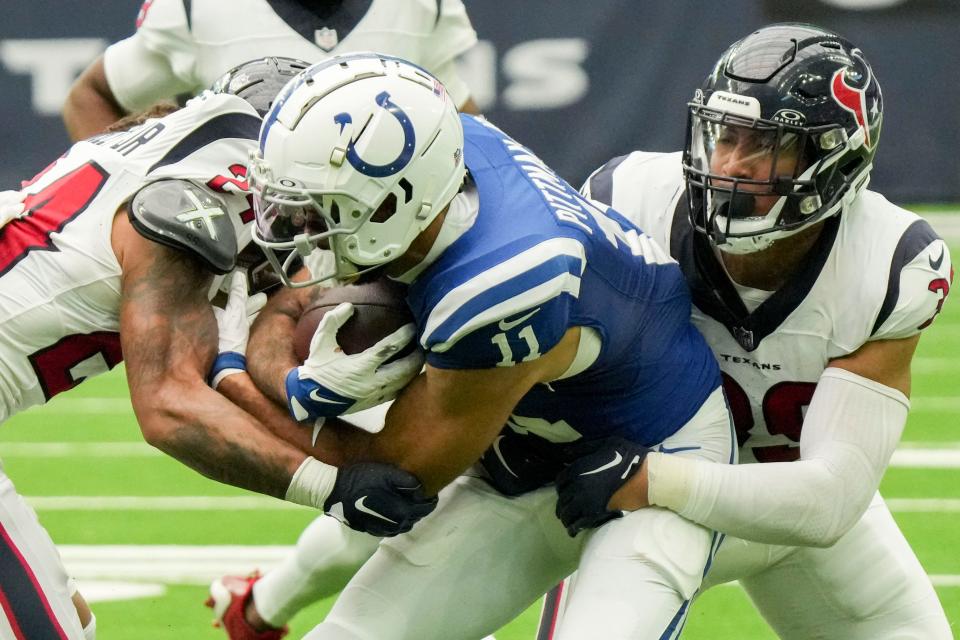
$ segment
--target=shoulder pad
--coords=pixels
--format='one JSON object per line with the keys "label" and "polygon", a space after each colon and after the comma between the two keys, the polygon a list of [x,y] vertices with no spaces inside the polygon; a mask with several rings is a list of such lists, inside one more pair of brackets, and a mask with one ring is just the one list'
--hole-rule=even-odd
{"label": "shoulder pad", "polygon": [[134,228],[143,236],[153,241],[188,253],[199,259],[214,274],[226,274],[234,268],[237,251],[236,231],[229,217],[226,203],[214,193],[185,180],[170,179],[157,181],[147,185],[135,194],[129,208],[129,218]]}

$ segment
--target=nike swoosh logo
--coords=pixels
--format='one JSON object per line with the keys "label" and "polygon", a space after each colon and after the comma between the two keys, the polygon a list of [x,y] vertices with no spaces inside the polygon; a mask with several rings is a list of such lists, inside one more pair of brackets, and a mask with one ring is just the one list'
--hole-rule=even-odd
{"label": "nike swoosh logo", "polygon": [[510,321],[503,319],[499,321],[498,326],[501,331],[507,331],[526,321],[540,310],[540,307],[537,308],[518,319]]}
{"label": "nike swoosh logo", "polygon": [[518,477],[516,473],[511,469],[505,460],[500,450],[500,442],[505,436],[498,436],[493,444],[493,448],[494,452],[500,461],[502,465],[509,473],[515,477]]}
{"label": "nike swoosh logo", "polygon": [[635,455],[629,464],[624,472],[621,476],[621,479],[624,480],[628,477],[632,468],[640,462],[640,455]]}
{"label": "nike swoosh logo", "polygon": [[671,448],[665,447],[661,444],[658,451],[662,453],[671,454],[683,451],[699,450],[702,447],[698,446],[691,446]]}
{"label": "nike swoosh logo", "polygon": [[395,521],[385,516],[366,506],[364,502],[365,502],[367,496],[363,496],[356,501],[354,506],[359,511],[376,517],[393,524],[397,524]]}
{"label": "nike swoosh logo", "polygon": [[618,465],[622,462],[623,458],[620,452],[616,452],[613,460],[591,471],[585,472],[579,475],[584,476],[599,473],[608,469],[614,467]]}
{"label": "nike swoosh logo", "polygon": [[309,398],[317,402],[324,403],[340,405],[349,405],[349,402],[340,401],[332,399],[319,395],[319,389],[315,389],[309,393]]}
{"label": "nike swoosh logo", "polygon": [[320,432],[325,422],[325,418],[322,417],[315,420],[312,433],[311,444],[312,446],[316,446],[317,439]]}
{"label": "nike swoosh logo", "polygon": [[945,252],[943,247],[941,247],[940,255],[934,262],[933,258],[928,256],[929,265],[935,271],[939,270],[943,260]]}

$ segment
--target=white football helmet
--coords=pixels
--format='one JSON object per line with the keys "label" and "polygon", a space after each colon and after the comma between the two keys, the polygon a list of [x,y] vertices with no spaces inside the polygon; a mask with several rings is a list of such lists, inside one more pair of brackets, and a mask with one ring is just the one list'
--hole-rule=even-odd
{"label": "white football helmet", "polygon": [[[342,280],[398,258],[456,195],[464,180],[463,132],[456,107],[438,80],[415,64],[374,52],[332,57],[305,70],[287,84],[264,119],[259,140],[259,151],[253,155],[249,175],[256,216],[254,237],[288,286],[304,286],[332,278]],[[288,272],[298,256],[305,257],[317,248],[333,250],[333,267],[302,282],[292,283]]]}

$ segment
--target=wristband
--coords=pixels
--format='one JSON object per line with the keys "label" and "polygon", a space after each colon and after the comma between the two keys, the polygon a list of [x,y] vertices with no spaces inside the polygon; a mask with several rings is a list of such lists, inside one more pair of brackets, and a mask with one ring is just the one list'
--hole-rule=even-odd
{"label": "wristband", "polygon": [[324,510],[324,505],[334,488],[338,472],[337,468],[322,462],[312,457],[307,457],[296,471],[285,494],[285,500],[298,504]]}
{"label": "wristband", "polygon": [[233,351],[220,353],[215,360],[211,369],[209,377],[209,384],[213,389],[217,389],[218,385],[224,378],[237,373],[241,373],[246,371],[246,360],[244,355]]}

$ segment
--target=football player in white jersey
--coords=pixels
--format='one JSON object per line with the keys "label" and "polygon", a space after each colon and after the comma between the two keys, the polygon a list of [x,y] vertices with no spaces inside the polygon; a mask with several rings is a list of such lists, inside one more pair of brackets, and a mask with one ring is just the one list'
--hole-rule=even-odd
{"label": "football player in white jersey", "polygon": [[[132,404],[146,441],[208,477],[237,486],[321,508],[316,491],[306,500],[295,475],[311,454],[270,433],[265,426],[206,385],[207,376],[217,352],[217,325],[207,297],[215,278],[233,270],[239,248],[249,240],[253,214],[245,190],[245,164],[260,127],[260,114],[246,98],[206,92],[173,114],[78,143],[23,186],[18,196],[23,210],[12,216],[10,194],[4,195],[6,223],[0,230],[0,352],[0,420],[42,402],[125,360]],[[95,632],[95,620],[68,575],[49,536],[0,466],[0,638],[91,639]],[[416,486],[415,478],[397,469],[344,467],[332,476],[330,499],[339,501],[361,486]],[[246,289],[246,279],[235,275],[231,289]],[[290,73],[274,82],[272,97]]]}
{"label": "football player in white jersey", "polygon": [[[613,206],[670,249],[683,268],[694,298],[693,319],[718,357],[738,432],[741,464],[731,467],[651,452],[639,474],[615,493],[598,495],[589,478],[566,474],[558,480],[565,522],[606,510],[661,506],[728,534],[702,588],[738,579],[767,621],[782,639],[952,639],[950,628],[930,581],[876,490],[904,427],[909,406],[910,363],[922,330],[934,320],[950,288],[952,269],[948,249],[926,221],[866,189],[881,128],[881,89],[861,50],[836,34],[810,25],[782,24],[765,27],[734,44],[721,58],[690,103],[686,151],[668,154],[636,152],[610,161],[589,179],[584,192]],[[558,594],[555,590],[539,638],[552,638]]]}
{"label": "football player in white jersey", "polygon": [[335,54],[368,50],[403,57],[429,70],[444,83],[460,110],[477,113],[468,88],[457,72],[456,59],[476,43],[476,36],[461,0],[232,0],[228,4],[217,0],[145,0],[137,17],[135,34],[112,45],[82,73],[72,88],[64,107],[63,118],[73,141],[94,135],[126,113],[140,111],[160,100],[183,94],[193,95],[212,84],[215,79],[232,67],[264,55],[283,56],[314,62]]}

